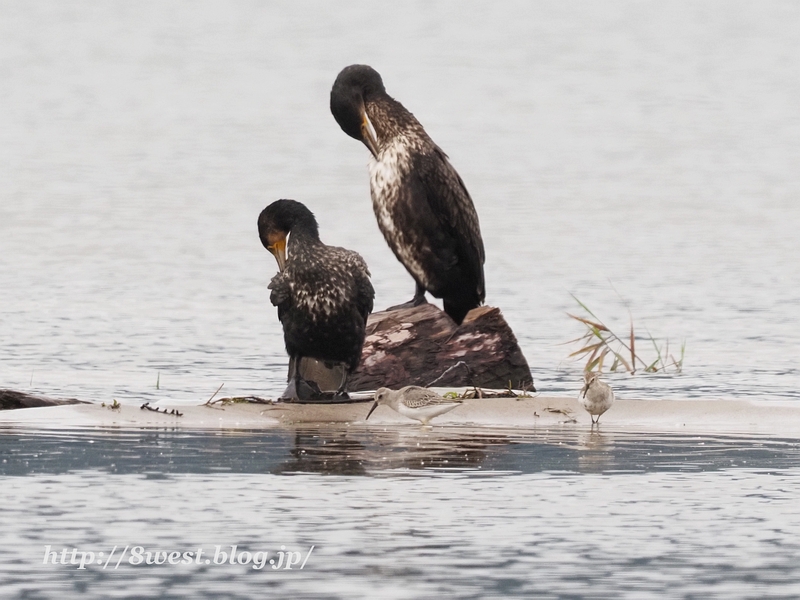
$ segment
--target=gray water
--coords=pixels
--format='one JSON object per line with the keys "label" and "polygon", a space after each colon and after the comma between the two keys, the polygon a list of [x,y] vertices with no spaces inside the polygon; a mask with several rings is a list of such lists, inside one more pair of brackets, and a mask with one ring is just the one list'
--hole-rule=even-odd
{"label": "gray water", "polygon": [[[366,148],[342,133],[327,110],[330,85],[343,65],[369,63],[451,157],[475,200],[487,249],[487,303],[502,308],[544,393],[577,393],[581,364],[566,359],[581,328],[565,315],[578,310],[573,293],[616,329],[627,332],[629,307],[639,332],[687,349],[683,373],[609,377],[621,397],[799,400],[800,300],[800,110],[800,9],[793,2],[509,2],[490,6],[479,3],[1,2],[0,24],[0,387],[94,400],[198,402],[224,383],[223,393],[273,396],[283,389],[286,361],[279,324],[266,287],[277,266],[257,239],[255,220],[263,206],[282,196],[303,200],[317,215],[324,241],[358,250],[369,262],[380,308],[409,299],[414,286],[379,235],[369,203]],[[133,461],[127,470],[109,467],[124,459],[91,449],[72,455],[71,435],[53,438],[31,432],[34,442],[70,458],[59,468],[42,454],[19,471],[3,465],[2,496],[14,511],[4,514],[2,573],[21,597],[53,596],[59,590],[101,589],[104,596],[154,592],[254,594],[256,590],[323,597],[453,595],[483,597],[515,595],[729,597],[797,595],[797,519],[787,508],[797,497],[796,454],[672,471],[614,450],[610,465],[576,449],[567,469],[520,467],[539,458],[549,443],[522,443],[514,467],[491,461],[453,473],[412,467],[381,452],[409,453],[406,443],[382,444],[382,433],[365,431],[355,440],[370,451],[356,458],[281,470],[269,454],[290,452],[286,434],[238,438],[256,461],[236,469],[239,452],[227,445],[213,455],[220,472],[203,471],[210,456],[196,451],[172,471]],[[213,568],[189,573],[169,566],[112,573],[36,567],[42,544],[110,546],[135,543],[134,537],[163,546],[250,544],[320,545],[299,577]],[[158,435],[104,432],[114,445],[130,449],[130,434],[160,448]],[[704,455],[699,441],[665,441],[688,457]],[[164,444],[173,449],[183,434],[164,432]],[[636,448],[647,440],[631,437],[613,447]],[[764,439],[730,441],[746,450]],[[19,442],[14,433],[2,434],[6,448]],[[582,430],[563,441],[579,448]]]}
{"label": "gray water", "polygon": [[[732,439],[718,436],[647,436],[595,431],[476,431],[460,428],[425,430],[411,424],[386,431],[328,427],[292,431],[212,434],[162,431],[114,432],[9,432],[1,438],[4,509],[0,514],[4,543],[0,550],[0,577],[7,593],[20,598],[57,597],[66,590],[93,598],[160,596],[165,597],[392,598],[447,597],[736,598],[797,597],[800,593],[798,488],[800,445],[797,440]],[[79,551],[109,554],[116,545],[119,558],[125,546],[155,552],[205,550],[200,564],[161,565],[121,563],[77,565],[43,564],[46,545],[57,551],[78,546]],[[282,546],[309,559],[301,570],[213,562],[234,544],[237,552],[278,552]]]}

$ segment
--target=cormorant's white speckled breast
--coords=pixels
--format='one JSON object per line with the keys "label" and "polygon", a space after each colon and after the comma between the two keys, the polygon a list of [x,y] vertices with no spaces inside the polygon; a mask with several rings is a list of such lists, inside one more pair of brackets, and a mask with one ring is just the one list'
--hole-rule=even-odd
{"label": "cormorant's white speckled breast", "polygon": [[428,287],[430,282],[423,268],[416,250],[417,246],[408,237],[408,233],[397,223],[398,203],[401,199],[401,189],[411,170],[411,160],[409,150],[412,142],[404,136],[397,136],[382,148],[377,159],[371,159],[369,165],[371,194],[374,210],[380,229],[393,251],[400,261],[418,281]]}

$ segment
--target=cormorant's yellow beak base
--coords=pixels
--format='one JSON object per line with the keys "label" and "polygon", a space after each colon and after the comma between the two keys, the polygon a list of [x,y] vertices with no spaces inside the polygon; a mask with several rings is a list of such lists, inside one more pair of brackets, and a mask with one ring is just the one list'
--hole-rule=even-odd
{"label": "cormorant's yellow beak base", "polygon": [[364,108],[362,108],[362,123],[361,128],[362,140],[369,149],[374,157],[377,159],[378,155],[378,145],[376,132]]}
{"label": "cormorant's yellow beak base", "polygon": [[283,272],[286,261],[286,238],[284,237],[278,239],[271,244],[267,248],[275,257],[279,267],[279,271]]}

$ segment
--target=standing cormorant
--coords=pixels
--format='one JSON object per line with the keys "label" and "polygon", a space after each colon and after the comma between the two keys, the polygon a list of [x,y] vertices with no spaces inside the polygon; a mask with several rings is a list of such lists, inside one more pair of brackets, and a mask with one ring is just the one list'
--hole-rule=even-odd
{"label": "standing cormorant", "polygon": [[283,199],[272,203],[261,212],[258,221],[259,236],[264,247],[274,255],[278,263],[279,273],[273,277],[269,285],[271,303],[278,307],[278,316],[283,326],[285,345],[290,358],[290,372],[294,373],[295,392],[298,398],[305,399],[320,392],[315,383],[304,381],[300,375],[300,362],[303,356],[345,365],[345,373],[337,394],[344,394],[348,376],[358,366],[365,337],[366,321],[373,308],[374,290],[369,280],[370,274],[363,258],[355,252],[343,248],[328,246],[320,241],[316,219],[306,206],[294,200]]}
{"label": "standing cormorant", "polygon": [[424,302],[425,290],[442,299],[445,311],[459,325],[469,310],[480,305],[485,297],[483,265],[485,257],[477,213],[465,185],[443,151],[432,141],[416,118],[397,101],[388,95],[378,72],[366,65],[350,65],[339,73],[331,91],[330,105],[332,114],[345,133],[363,142],[373,155],[369,165],[371,196],[379,227],[391,249],[416,282],[415,296],[409,304],[415,306]]}

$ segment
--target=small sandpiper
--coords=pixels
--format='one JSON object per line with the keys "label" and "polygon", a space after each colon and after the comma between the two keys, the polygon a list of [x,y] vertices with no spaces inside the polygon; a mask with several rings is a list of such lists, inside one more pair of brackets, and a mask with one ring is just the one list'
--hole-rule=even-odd
{"label": "small sandpiper", "polygon": [[462,404],[461,400],[445,398],[426,388],[415,386],[407,386],[395,391],[385,388],[379,388],[375,394],[375,402],[367,415],[366,421],[378,405],[387,405],[401,415],[420,421],[423,425],[427,425],[430,420],[453,409]]}
{"label": "small sandpiper", "polygon": [[615,398],[613,389],[607,384],[599,379],[600,374],[596,372],[584,372],[584,385],[579,395],[579,401],[584,408],[589,412],[593,424],[599,423],[600,416],[608,410],[613,405]]}

